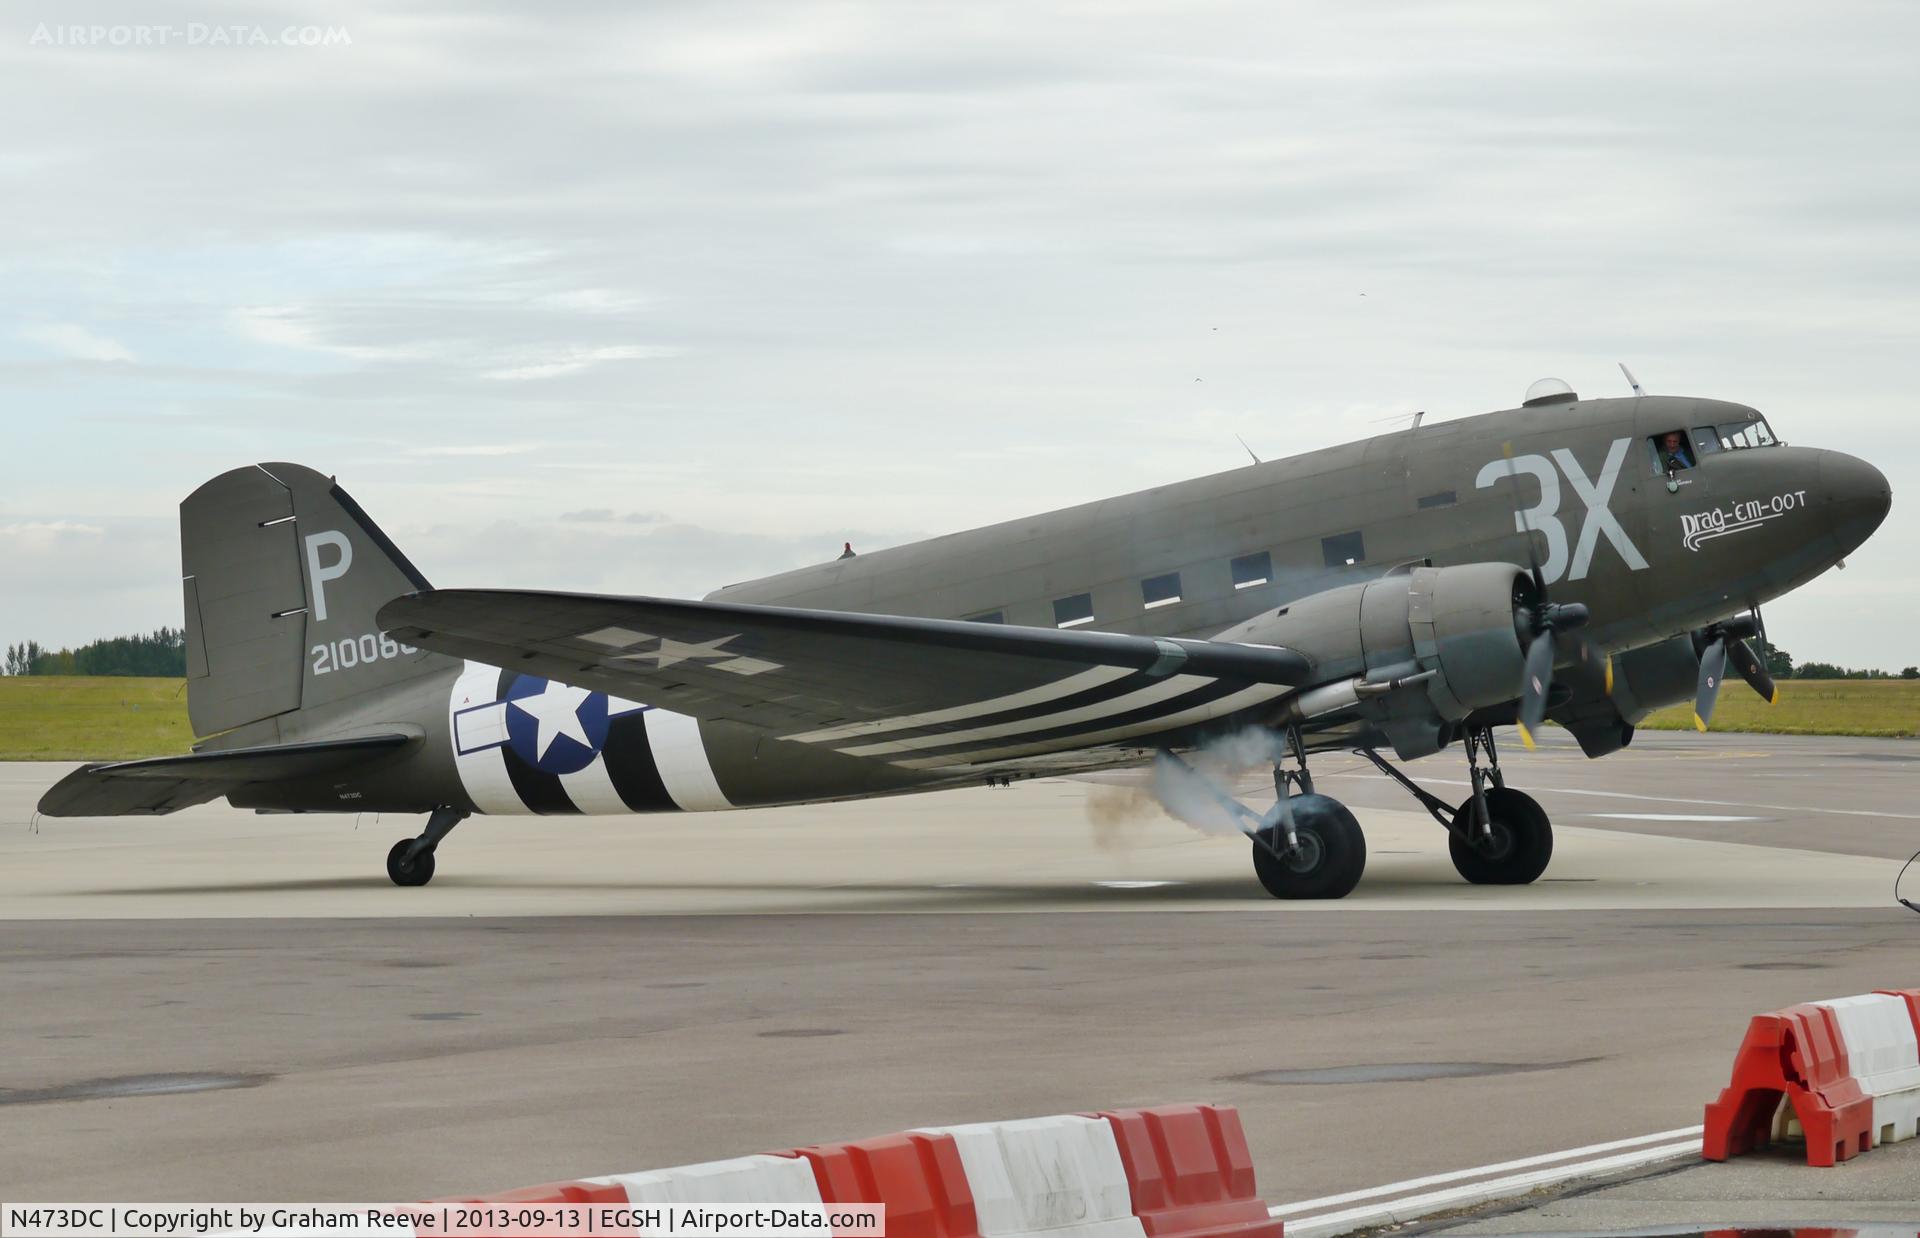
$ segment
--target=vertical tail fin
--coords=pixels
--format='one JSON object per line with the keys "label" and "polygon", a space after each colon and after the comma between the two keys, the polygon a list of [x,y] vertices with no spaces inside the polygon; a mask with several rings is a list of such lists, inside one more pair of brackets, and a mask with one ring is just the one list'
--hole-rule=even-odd
{"label": "vertical tail fin", "polygon": [[324,705],[450,666],[452,660],[399,644],[380,631],[373,617],[382,604],[404,593],[430,587],[418,571],[346,493],[324,476],[299,464],[270,463],[233,470],[206,482],[181,504],[181,538],[190,721],[200,737],[305,708]]}

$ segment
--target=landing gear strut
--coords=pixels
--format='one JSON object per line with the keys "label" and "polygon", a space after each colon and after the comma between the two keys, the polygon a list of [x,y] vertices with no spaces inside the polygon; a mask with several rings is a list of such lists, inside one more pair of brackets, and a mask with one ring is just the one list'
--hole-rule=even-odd
{"label": "landing gear strut", "polygon": [[1372,749],[1359,750],[1374,765],[1409,791],[1449,832],[1449,855],[1458,873],[1474,884],[1524,885],[1537,880],[1551,861],[1553,843],[1550,819],[1535,799],[1505,785],[1490,727],[1468,729],[1464,742],[1468,760],[1471,792],[1456,808],[1423,790]]}
{"label": "landing gear strut", "polygon": [[443,806],[434,810],[423,833],[416,838],[399,840],[390,850],[387,859],[387,872],[391,880],[398,886],[423,886],[431,880],[435,870],[434,854],[438,844],[468,813],[463,810]]}
{"label": "landing gear strut", "polygon": [[1194,777],[1241,825],[1242,830],[1251,840],[1255,874],[1271,896],[1284,899],[1340,899],[1352,891],[1363,873],[1366,857],[1364,836],[1353,814],[1340,802],[1314,792],[1303,743],[1296,727],[1287,730],[1288,747],[1296,768],[1287,767],[1284,755],[1275,759],[1273,769],[1276,803],[1262,815],[1227,795],[1168,750],[1161,756]]}

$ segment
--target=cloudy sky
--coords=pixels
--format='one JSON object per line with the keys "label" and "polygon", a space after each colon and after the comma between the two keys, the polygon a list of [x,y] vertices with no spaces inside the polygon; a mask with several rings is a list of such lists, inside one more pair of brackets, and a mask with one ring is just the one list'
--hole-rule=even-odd
{"label": "cloudy sky", "polygon": [[[214,472],[256,460],[293,459],[337,475],[436,582],[686,594],[832,555],[844,539],[866,549],[1237,465],[1240,435],[1266,458],[1379,433],[1416,408],[1437,419],[1511,406],[1533,378],[1559,374],[1587,394],[1624,394],[1621,359],[1655,392],[1720,396],[1759,406],[1789,441],[1844,447],[1879,463],[1896,489],[1894,515],[1851,565],[1768,609],[1774,636],[1796,654],[1895,668],[1917,660],[1908,616],[1919,608],[1920,302],[1920,9],[1908,4],[1631,4],[775,3],[278,5],[46,3],[8,5],[0,32],[0,515],[0,638],[65,643],[178,621],[176,502]],[[74,23],[160,27],[128,47],[63,30]],[[345,31],[331,46],[300,46],[307,25]]]}

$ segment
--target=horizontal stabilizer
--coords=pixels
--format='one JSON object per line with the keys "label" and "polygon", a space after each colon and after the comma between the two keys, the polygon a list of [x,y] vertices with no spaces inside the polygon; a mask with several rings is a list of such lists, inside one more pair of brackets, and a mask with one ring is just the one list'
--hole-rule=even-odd
{"label": "horizontal stabilizer", "polygon": [[322,775],[391,753],[408,743],[413,736],[394,733],[301,743],[199,752],[177,756],[82,766],[47,791],[37,807],[43,815],[58,817],[136,815],[161,815],[217,798],[242,785]]}

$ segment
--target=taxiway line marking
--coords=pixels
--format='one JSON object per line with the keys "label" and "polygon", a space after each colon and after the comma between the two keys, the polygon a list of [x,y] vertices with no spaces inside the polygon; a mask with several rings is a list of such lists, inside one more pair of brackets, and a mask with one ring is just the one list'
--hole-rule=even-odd
{"label": "taxiway line marking", "polygon": [[1591,817],[1605,819],[1668,822],[1746,822],[1763,820],[1763,818],[1744,815],[1659,813],[1628,813],[1624,812],[1604,813],[1595,812],[1584,815]]}
{"label": "taxiway line marking", "polygon": [[[1812,813],[1920,821],[1920,815],[1872,810],[1853,810],[1811,805],[1783,805],[1709,799],[1697,799],[1580,789],[1541,787],[1529,789],[1537,792],[1632,800],[1653,803],[1697,805],[1756,809],[1793,813]],[[1384,782],[1389,781],[1383,774],[1356,773],[1331,773],[1315,776],[1322,779],[1342,778],[1371,780]],[[1471,786],[1467,780],[1425,779],[1438,785]]]}
{"label": "taxiway line marking", "polygon": [[1564,1181],[1636,1168],[1686,1156],[1699,1156],[1701,1144],[1697,1136],[1691,1139],[1484,1181],[1339,1211],[1296,1218],[1285,1222],[1289,1238],[1319,1238],[1387,1223],[1404,1223],[1439,1212],[1491,1202],[1520,1195]]}
{"label": "taxiway line marking", "polygon": [[1271,1216],[1280,1217],[1317,1208],[1327,1207],[1495,1174],[1527,1169],[1581,1157],[1587,1157],[1694,1136],[1696,1149],[1705,1127],[1696,1125],[1487,1165],[1417,1178],[1366,1189],[1274,1206],[1269,1209]]}

